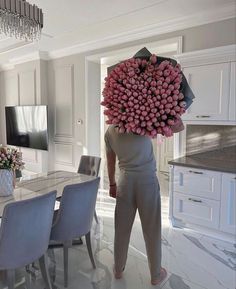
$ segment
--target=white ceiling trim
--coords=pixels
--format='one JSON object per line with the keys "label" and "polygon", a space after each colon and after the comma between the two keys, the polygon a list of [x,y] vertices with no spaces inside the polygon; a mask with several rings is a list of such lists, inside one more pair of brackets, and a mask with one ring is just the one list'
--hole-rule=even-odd
{"label": "white ceiling trim", "polygon": [[49,60],[48,53],[43,51],[38,51],[25,55],[24,56],[10,59],[8,63],[0,65],[0,71],[3,71],[13,69],[15,68],[15,64],[16,65],[32,61],[39,60]]}
{"label": "white ceiling trim", "polygon": [[37,51],[33,53],[27,54],[20,57],[9,60],[7,63],[0,65],[0,70],[6,70],[10,69],[17,64],[40,59],[47,60],[58,58],[80,53],[94,50],[112,46],[137,40],[139,40],[158,35],[189,28],[206,24],[220,21],[236,17],[235,16],[235,8],[234,3],[229,3],[223,7],[213,10],[186,16],[187,17],[181,17],[171,20],[160,23],[149,25],[132,30],[127,31],[127,32],[114,35],[91,41],[52,51],[47,52],[45,51]]}
{"label": "white ceiling trim", "polygon": [[225,5],[225,7],[209,11],[208,10],[203,13],[198,13],[193,15],[189,15],[185,17],[180,17],[176,19],[170,20],[160,23],[149,25],[126,32],[95,40],[86,42],[61,49],[55,50],[49,52],[49,58],[53,59],[67,56],[75,54],[98,49],[115,45],[133,41],[171,32],[189,28],[219,21],[236,17],[235,16],[235,7],[233,3],[228,5]]}
{"label": "white ceiling trim", "polygon": [[218,63],[234,61],[236,60],[236,55],[235,53],[236,49],[236,45],[234,45],[236,44],[218,47],[207,49],[190,52],[180,54],[173,56],[181,63],[182,67],[187,67],[192,66],[209,64],[214,63]]}
{"label": "white ceiling trim", "polygon": [[30,42],[20,41],[22,42],[18,42],[14,44],[7,46],[2,49],[0,49],[0,55],[4,54],[5,53],[10,53],[8,52],[13,51],[23,47],[27,45],[31,45],[34,43]]}
{"label": "white ceiling trim", "polygon": [[180,37],[175,37],[157,41],[140,43],[139,45],[135,45],[128,47],[120,49],[113,50],[108,52],[103,52],[98,54],[94,54],[86,57],[87,60],[103,64],[106,64],[111,65],[118,62],[119,61],[123,58],[125,59],[134,55],[139,49],[140,51],[140,47],[145,47],[153,53],[160,55],[168,53],[179,54],[183,53],[182,52],[182,44],[183,40],[182,36],[178,36]]}

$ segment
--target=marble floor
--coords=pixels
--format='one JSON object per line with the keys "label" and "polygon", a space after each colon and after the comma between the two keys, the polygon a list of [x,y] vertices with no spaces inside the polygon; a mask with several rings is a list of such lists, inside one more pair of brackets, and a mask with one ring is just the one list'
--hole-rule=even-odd
{"label": "marble floor", "polygon": [[[187,230],[172,228],[169,223],[168,218],[168,193],[162,193],[162,246],[163,256],[162,263],[168,272],[168,277],[161,286],[151,286],[144,242],[142,235],[140,220],[137,214],[132,233],[129,251],[128,261],[122,280],[114,280],[112,272],[113,258],[113,237],[114,233],[113,218],[115,204],[115,200],[108,197],[106,190],[99,193],[97,204],[97,213],[99,217],[99,224],[93,223],[92,234],[94,253],[97,265],[97,269],[93,270],[88,256],[85,244],[71,248],[69,254],[69,285],[68,289],[147,289],[151,288],[174,289],[235,289],[236,279],[236,244],[229,243],[215,239]],[[62,251],[60,248],[49,252],[49,264],[51,276],[55,276],[54,289],[59,289],[63,288],[63,280]],[[44,288],[39,271],[36,270],[35,274],[27,274],[23,269],[17,271],[16,278],[17,281],[16,288],[21,289],[42,289]],[[4,272],[0,272],[0,289],[7,289]],[[165,175],[162,180],[166,180]]]}

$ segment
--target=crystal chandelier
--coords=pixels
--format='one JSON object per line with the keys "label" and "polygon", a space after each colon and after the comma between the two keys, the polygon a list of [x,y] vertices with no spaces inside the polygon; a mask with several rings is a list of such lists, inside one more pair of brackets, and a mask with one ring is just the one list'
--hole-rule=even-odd
{"label": "crystal chandelier", "polygon": [[42,9],[39,9],[36,5],[32,5],[24,0],[0,0],[0,34],[4,33],[5,35],[9,36],[13,36],[19,39],[23,39],[29,41],[35,41],[39,40],[41,35],[41,31],[43,27],[43,16]]}

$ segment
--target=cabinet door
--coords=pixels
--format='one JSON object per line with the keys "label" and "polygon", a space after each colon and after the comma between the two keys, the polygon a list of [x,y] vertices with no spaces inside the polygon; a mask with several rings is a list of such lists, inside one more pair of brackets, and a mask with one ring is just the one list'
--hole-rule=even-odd
{"label": "cabinet door", "polygon": [[184,68],[184,73],[195,96],[194,102],[183,116],[184,120],[229,120],[229,105],[230,67],[230,63],[219,63],[221,64],[203,65],[201,66]]}
{"label": "cabinet door", "polygon": [[200,197],[212,199],[216,200],[220,200],[221,182],[221,173],[216,172],[212,171],[198,169],[187,167],[178,167],[178,166],[174,168],[174,191],[190,195],[194,195]]}
{"label": "cabinet door", "polygon": [[165,138],[163,141],[163,143],[158,146],[158,150],[159,154],[158,156],[159,170],[161,172],[169,172],[169,168],[168,161],[172,160],[173,158],[173,148],[174,144],[173,141],[173,137],[169,138]]}
{"label": "cabinet door", "polygon": [[211,200],[206,199],[195,196],[190,196],[180,193],[174,192],[173,207],[173,213],[174,217],[181,220],[186,223],[194,224],[211,228],[218,229],[219,227],[219,219],[220,203],[219,201]]}
{"label": "cabinet door", "polygon": [[235,81],[236,75],[236,62],[231,62],[231,67],[230,84],[230,94],[229,111],[229,120],[232,121],[236,121],[236,79]]}
{"label": "cabinet door", "polygon": [[235,234],[236,232],[236,175],[232,174],[223,174],[222,181],[222,186],[221,203],[220,224],[220,229],[225,232]]}

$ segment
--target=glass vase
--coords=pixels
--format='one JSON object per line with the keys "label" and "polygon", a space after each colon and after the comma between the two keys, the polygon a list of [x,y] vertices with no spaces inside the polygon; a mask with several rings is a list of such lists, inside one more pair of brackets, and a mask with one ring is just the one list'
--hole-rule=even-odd
{"label": "glass vase", "polygon": [[12,170],[4,169],[0,169],[0,196],[8,196],[12,194],[14,190],[14,174]]}

